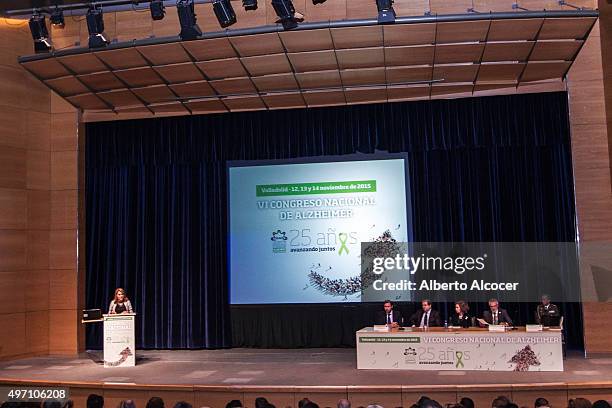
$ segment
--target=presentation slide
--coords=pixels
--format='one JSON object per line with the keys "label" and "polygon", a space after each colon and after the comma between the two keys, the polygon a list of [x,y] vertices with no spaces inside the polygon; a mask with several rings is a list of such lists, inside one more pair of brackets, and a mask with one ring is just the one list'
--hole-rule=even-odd
{"label": "presentation slide", "polygon": [[360,302],[362,289],[360,252],[362,242],[407,242],[410,229],[407,204],[407,179],[405,159],[392,156],[384,159],[278,164],[229,163],[229,210],[230,252],[229,259],[231,304],[325,303],[332,302]]}

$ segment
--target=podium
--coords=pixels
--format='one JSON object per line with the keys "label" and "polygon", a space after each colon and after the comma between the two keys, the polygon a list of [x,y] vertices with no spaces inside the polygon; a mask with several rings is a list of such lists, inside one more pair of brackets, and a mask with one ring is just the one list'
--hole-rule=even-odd
{"label": "podium", "polygon": [[128,314],[112,314],[103,315],[103,319],[104,325],[103,329],[104,347],[104,367],[128,367],[135,366],[135,318],[136,314],[132,313]]}

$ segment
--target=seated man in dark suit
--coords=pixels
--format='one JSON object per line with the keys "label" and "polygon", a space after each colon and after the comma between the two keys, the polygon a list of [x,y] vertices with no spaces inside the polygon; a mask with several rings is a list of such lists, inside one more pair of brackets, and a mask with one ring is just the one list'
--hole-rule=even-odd
{"label": "seated man in dark suit", "polygon": [[422,308],[412,315],[411,319],[411,323],[413,327],[437,327],[441,326],[441,322],[439,312],[432,309],[431,303],[428,299],[424,299],[421,303]]}
{"label": "seated man in dark suit", "polygon": [[505,309],[500,308],[498,300],[493,298],[488,301],[490,311],[489,309],[483,312],[483,318],[488,324],[497,325],[501,325],[512,326],[513,324],[512,320]]}
{"label": "seated man in dark suit", "polygon": [[537,307],[536,311],[535,316],[536,323],[545,326],[559,326],[560,322],[560,312],[558,308],[555,304],[551,303],[550,298],[548,295],[545,294],[541,296],[541,304]]}
{"label": "seated man in dark suit", "polygon": [[401,325],[403,321],[402,317],[400,312],[393,310],[393,303],[389,300],[384,300],[384,310],[377,313],[376,321],[375,324],[379,325],[383,325],[385,324],[390,325],[393,327],[397,327]]}

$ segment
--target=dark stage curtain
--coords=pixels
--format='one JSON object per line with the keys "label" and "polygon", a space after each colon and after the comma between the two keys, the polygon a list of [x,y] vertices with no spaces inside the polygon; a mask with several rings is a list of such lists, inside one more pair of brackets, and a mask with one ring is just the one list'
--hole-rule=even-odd
{"label": "dark stage curtain", "polygon": [[[107,307],[115,287],[125,287],[138,314],[137,341],[138,348],[215,348],[235,346],[274,347],[308,347],[353,346],[355,330],[371,323],[378,304],[240,306],[229,307],[227,289],[226,160],[286,159],[310,156],[370,153],[377,151],[406,152],[409,159],[415,241],[574,241],[576,232],[567,100],[566,92],[510,96],[199,116],[88,124],[86,133],[87,307]],[[568,323],[569,344],[581,347],[581,320],[579,304],[561,304]],[[520,324],[531,321],[534,304],[505,304]],[[89,324],[87,343],[89,348],[101,347],[101,328]],[[405,314],[414,311],[414,305],[397,305]],[[444,315],[453,305],[438,304]],[[486,305],[472,305],[477,313]]]}

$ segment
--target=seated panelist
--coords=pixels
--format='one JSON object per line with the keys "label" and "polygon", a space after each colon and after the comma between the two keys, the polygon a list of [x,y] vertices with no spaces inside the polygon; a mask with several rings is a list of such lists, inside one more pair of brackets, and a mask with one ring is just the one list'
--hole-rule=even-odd
{"label": "seated panelist", "polygon": [[472,317],[468,314],[469,310],[469,306],[468,303],[462,300],[458,300],[460,301],[455,302],[454,313],[451,314],[450,321],[450,325],[456,327],[468,328],[472,326]]}
{"label": "seated panelist", "polygon": [[402,323],[403,320],[400,312],[393,310],[393,303],[389,300],[385,300],[383,306],[383,310],[378,312],[376,318],[375,324],[380,325],[388,324],[392,327],[399,327]]}
{"label": "seated panelist", "polygon": [[537,308],[535,313],[535,317],[536,323],[545,326],[559,326],[560,320],[561,315],[559,309],[555,304],[551,303],[550,298],[548,295],[545,294],[541,296],[541,304]]}
{"label": "seated panelist", "polygon": [[499,303],[498,300],[493,298],[489,300],[489,310],[483,311],[483,318],[488,324],[493,325],[499,325],[512,326],[513,322],[509,315],[505,309],[499,307]]}
{"label": "seated panelist", "polygon": [[410,320],[413,327],[419,327],[423,328],[430,327],[437,327],[441,326],[441,322],[439,312],[433,309],[430,300],[424,299],[421,303],[421,309],[412,315]]}

